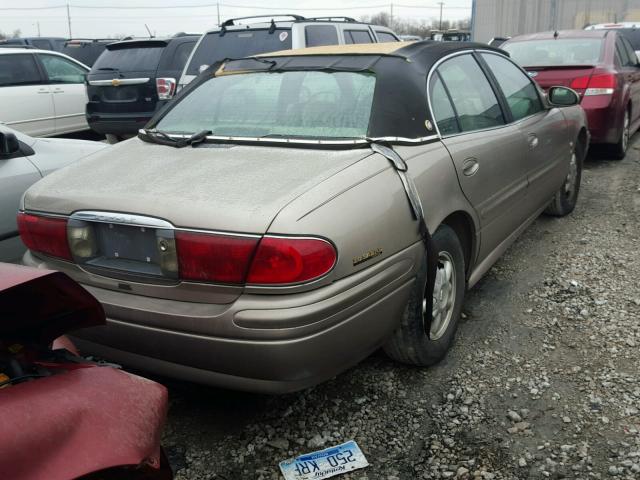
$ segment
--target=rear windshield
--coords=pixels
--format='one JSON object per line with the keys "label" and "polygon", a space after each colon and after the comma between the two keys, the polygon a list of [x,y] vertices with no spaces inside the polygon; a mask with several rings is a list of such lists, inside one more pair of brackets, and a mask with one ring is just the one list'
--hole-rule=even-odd
{"label": "rear windshield", "polygon": [[311,138],[361,138],[367,135],[375,84],[375,76],[370,73],[307,71],[262,72],[221,76],[207,80],[176,104],[156,126],[160,130],[173,133],[190,134],[209,129],[215,135],[238,137]]}
{"label": "rear windshield", "polygon": [[225,59],[237,59],[257,54],[290,49],[292,44],[290,29],[276,29],[273,33],[269,33],[269,29],[258,30],[227,31],[222,37],[218,32],[206,34],[198,46],[192,58],[187,71],[187,75],[196,75],[200,73],[200,68],[203,64],[207,66]]}
{"label": "rear windshield", "polygon": [[91,71],[104,70],[116,70],[121,72],[132,71],[156,71],[165,46],[154,45],[150,47],[141,47],[106,49],[95,62]]}
{"label": "rear windshield", "polygon": [[594,65],[600,62],[603,43],[603,38],[573,38],[571,39],[539,40],[523,41],[503,44],[502,48],[509,53],[514,60],[522,66],[528,67],[541,66],[565,66]]}

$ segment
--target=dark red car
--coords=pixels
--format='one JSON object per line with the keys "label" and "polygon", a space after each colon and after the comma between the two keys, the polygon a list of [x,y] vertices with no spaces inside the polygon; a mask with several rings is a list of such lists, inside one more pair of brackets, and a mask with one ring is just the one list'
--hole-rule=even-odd
{"label": "dark red car", "polygon": [[530,74],[545,91],[552,86],[567,86],[573,88],[581,96],[581,104],[587,114],[592,144],[606,144],[610,146],[612,157],[619,159],[624,158],[630,137],[640,126],[640,67],[635,51],[629,42],[620,32],[613,30],[573,30],[571,31],[547,32],[514,37],[501,46]]}
{"label": "dark red car", "polygon": [[77,478],[106,479],[168,480],[172,478],[171,470],[161,452],[160,438],[167,410],[167,391],[162,385],[125,372],[113,366],[95,363],[78,356],[71,342],[61,335],[71,330],[103,324],[106,318],[99,301],[64,273],[0,263],[0,411],[3,417],[0,432],[0,478],[15,480],[68,480]]}

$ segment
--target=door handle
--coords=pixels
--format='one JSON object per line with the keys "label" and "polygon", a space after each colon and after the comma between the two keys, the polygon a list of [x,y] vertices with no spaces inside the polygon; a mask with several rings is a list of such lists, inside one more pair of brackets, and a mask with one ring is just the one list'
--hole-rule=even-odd
{"label": "door handle", "polygon": [[47,89],[40,89],[36,92],[39,94],[47,94],[51,92]]}
{"label": "door handle", "polygon": [[466,176],[472,176],[476,174],[479,168],[479,163],[477,159],[473,157],[472,157],[465,159],[463,163],[463,174]]}
{"label": "door handle", "polygon": [[64,93],[64,90],[60,89],[56,89],[52,92],[55,93]]}
{"label": "door handle", "polygon": [[534,134],[530,134],[528,137],[528,141],[530,148],[534,149],[539,146],[539,141],[538,137]]}

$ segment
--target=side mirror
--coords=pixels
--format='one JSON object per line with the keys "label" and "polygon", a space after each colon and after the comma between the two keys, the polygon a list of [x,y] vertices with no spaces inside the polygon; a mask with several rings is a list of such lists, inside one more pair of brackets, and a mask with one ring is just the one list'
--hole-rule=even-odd
{"label": "side mirror", "polygon": [[15,134],[7,132],[8,133],[0,132],[0,158],[8,157],[20,151],[20,145],[18,140]]}
{"label": "side mirror", "polygon": [[578,105],[580,102],[580,98],[577,92],[570,88],[561,86],[554,86],[549,89],[547,95],[548,100],[551,105],[560,107]]}

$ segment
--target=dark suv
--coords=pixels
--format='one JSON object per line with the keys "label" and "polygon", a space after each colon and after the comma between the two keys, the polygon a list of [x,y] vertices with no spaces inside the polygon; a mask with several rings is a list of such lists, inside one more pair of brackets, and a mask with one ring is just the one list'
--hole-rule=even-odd
{"label": "dark suv", "polygon": [[95,131],[106,135],[110,142],[136,134],[162,105],[174,95],[179,77],[192,49],[199,37],[198,35],[179,34],[173,38],[161,39],[141,39],[122,41],[109,44],[94,64],[87,78],[87,87],[88,101],[86,109],[86,115],[89,126]]}
{"label": "dark suv", "polygon": [[59,37],[24,37],[20,38],[11,38],[0,41],[0,44],[10,46],[28,46],[43,50],[49,50],[61,52],[64,45],[67,39]]}
{"label": "dark suv", "polygon": [[65,42],[61,52],[71,57],[90,67],[91,67],[103,52],[108,44],[115,42],[117,40],[111,39],[72,39]]}

